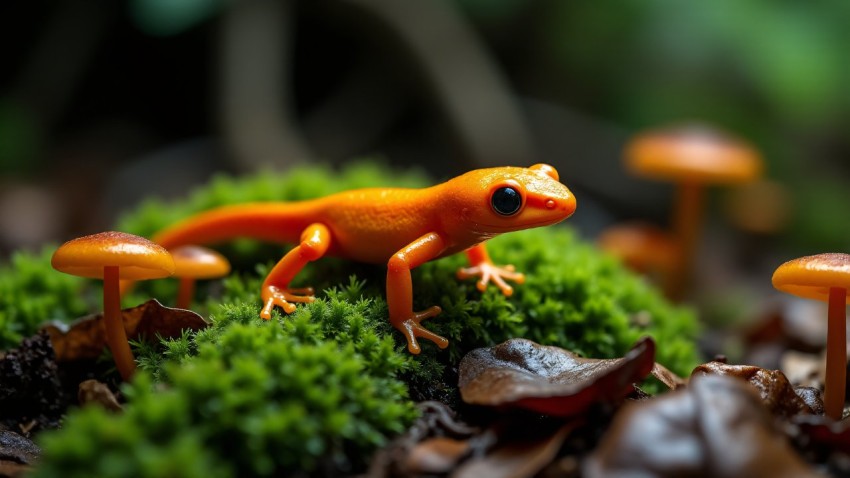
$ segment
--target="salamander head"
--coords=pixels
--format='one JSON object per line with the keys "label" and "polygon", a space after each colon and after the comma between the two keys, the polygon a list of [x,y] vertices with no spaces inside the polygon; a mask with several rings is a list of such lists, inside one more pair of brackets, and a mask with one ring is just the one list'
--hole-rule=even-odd
{"label": "salamander head", "polygon": [[518,230],[549,225],[560,222],[572,215],[576,208],[576,199],[566,186],[560,183],[557,171],[551,166],[544,164],[538,164],[528,168],[512,167],[503,167],[474,170],[445,183],[448,188],[446,193],[448,201],[447,208],[459,212],[465,227],[470,228],[471,232],[492,235]]}

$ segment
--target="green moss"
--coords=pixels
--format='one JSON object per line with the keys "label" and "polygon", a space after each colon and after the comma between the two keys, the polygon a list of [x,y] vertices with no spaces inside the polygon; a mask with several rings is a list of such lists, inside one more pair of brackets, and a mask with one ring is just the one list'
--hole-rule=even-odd
{"label": "green moss", "polygon": [[104,410],[86,409],[70,415],[62,431],[42,437],[46,458],[33,476],[159,477],[164,476],[277,476],[299,470],[312,473],[321,467],[346,471],[362,464],[368,454],[406,426],[415,414],[411,403],[405,397],[405,385],[369,364],[353,345],[312,339],[304,341],[290,333],[291,329],[276,323],[252,323],[233,323],[215,335],[215,340],[199,339],[198,353],[191,361],[166,365],[162,383],[155,387],[149,375],[141,373],[126,390],[130,403],[120,415],[110,416]]}
{"label": "green moss", "polygon": [[423,306],[433,302],[444,308],[444,314],[431,322],[430,328],[452,339],[450,351],[456,359],[473,348],[499,343],[513,337],[524,337],[543,344],[556,345],[590,357],[613,357],[622,355],[641,335],[652,335],[657,341],[657,360],[682,373],[689,372],[697,360],[693,340],[697,331],[692,311],[671,307],[654,288],[625,269],[612,258],[601,255],[594,247],[579,240],[568,227],[552,227],[511,233],[489,241],[490,254],[495,262],[514,265],[526,274],[526,283],[516,287],[512,297],[505,297],[493,286],[481,295],[470,280],[459,286],[450,279],[456,269],[464,265],[464,257],[454,257],[422,266],[415,295]]}
{"label": "green moss", "polygon": [[[136,349],[143,373],[128,389],[129,404],[123,414],[112,418],[94,410],[72,413],[63,431],[44,437],[45,459],[40,475],[79,470],[100,476],[125,476],[135,469],[142,476],[163,475],[157,470],[176,470],[171,476],[216,475],[266,476],[301,469],[308,474],[360,470],[371,452],[407,424],[412,416],[412,398],[456,398],[454,370],[459,359],[470,349],[498,343],[512,337],[525,337],[598,358],[620,356],[641,335],[650,334],[657,340],[658,361],[683,374],[697,363],[693,339],[697,330],[692,312],[666,304],[658,292],[580,239],[567,227],[560,226],[508,234],[489,242],[489,251],[495,262],[515,264],[528,278],[508,299],[493,287],[481,294],[472,281],[455,281],[455,270],[466,263],[461,255],[425,264],[413,272],[416,309],[440,304],[444,312],[425,325],[452,340],[448,350],[440,350],[425,340],[420,357],[407,354],[403,337],[388,324],[384,294],[386,269],[328,257],[307,266],[294,285],[316,285],[319,299],[284,317],[276,310],[271,321],[258,320],[260,282],[285,249],[282,245],[264,246],[245,242],[227,251],[238,272],[223,281],[207,283],[208,301],[194,305],[212,319],[211,328],[154,346],[141,344]],[[335,174],[323,168],[302,169],[285,176],[259,175],[242,179],[219,178],[184,202],[173,205],[149,202],[123,220],[120,230],[145,235],[198,210],[234,202],[306,198],[352,187],[385,184],[422,185],[419,175],[399,177],[371,164],[361,164]],[[167,304],[173,301],[174,281],[159,281],[137,291],[138,300],[151,293]],[[178,467],[179,461],[196,452],[192,466]]]}
{"label": "green moss", "polygon": [[88,313],[91,305],[84,297],[96,296],[99,292],[99,286],[88,283],[79,278],[59,273],[51,267],[49,262],[55,247],[45,247],[40,253],[17,252],[12,255],[8,264],[0,264],[0,351],[16,347],[22,339],[35,333],[40,325],[49,320],[66,321]]}

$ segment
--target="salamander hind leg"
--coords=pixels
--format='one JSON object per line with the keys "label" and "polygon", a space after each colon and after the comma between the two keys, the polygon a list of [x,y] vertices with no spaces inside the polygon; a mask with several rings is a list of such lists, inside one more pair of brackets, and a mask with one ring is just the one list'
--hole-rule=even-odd
{"label": "salamander hind leg", "polygon": [[314,292],[312,288],[303,288],[297,289],[289,288],[289,284],[308,262],[314,261],[322,257],[326,252],[331,242],[331,234],[327,227],[319,223],[309,225],[302,233],[300,244],[288,252],[273,268],[264,281],[261,292],[263,307],[260,314],[262,318],[268,320],[274,307],[279,307],[287,314],[294,312],[296,303],[308,303],[314,300]]}

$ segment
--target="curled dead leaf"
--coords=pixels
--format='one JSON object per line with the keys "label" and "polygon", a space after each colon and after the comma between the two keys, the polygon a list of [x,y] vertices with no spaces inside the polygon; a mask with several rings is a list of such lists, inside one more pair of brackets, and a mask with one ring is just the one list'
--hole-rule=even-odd
{"label": "curled dead leaf", "polygon": [[622,408],[597,448],[584,462],[583,476],[590,478],[618,476],[691,477],[806,478],[820,476],[804,462],[775,428],[773,420],[761,404],[761,400],[751,386],[729,377],[713,375],[697,375],[692,377],[689,387],[649,400],[629,403]]}
{"label": "curled dead leaf", "polygon": [[568,436],[581,422],[574,420],[548,432],[537,427],[532,432],[532,436],[525,436],[530,430],[525,430],[526,434],[521,433],[512,435],[512,439],[505,439],[504,435],[496,445],[485,455],[473,457],[463,463],[451,474],[451,478],[474,478],[478,477],[499,478],[530,478],[538,475],[538,473],[553,461]]}
{"label": "curled dead leaf", "polygon": [[[204,328],[208,325],[201,316],[189,310],[165,307],[156,300],[152,299],[136,307],[124,309],[122,315],[127,335],[130,340],[138,340],[144,337],[151,339],[157,336],[168,338],[178,338],[184,329],[196,331]],[[57,362],[63,362],[98,357],[102,352],[106,344],[102,313],[79,319],[68,327],[50,323],[41,329],[49,334],[55,352]]]}
{"label": "curled dead leaf", "polygon": [[680,377],[659,363],[655,363],[651,371],[652,375],[670,389],[674,390],[687,385],[687,380]]}
{"label": "curled dead leaf", "polygon": [[[788,417],[803,413],[808,414],[814,413],[813,407],[809,405],[808,401],[801,398],[782,372],[777,370],[767,370],[759,367],[746,365],[731,365],[718,362],[709,362],[695,368],[692,373],[692,377],[699,375],[721,375],[735,377],[744,380],[755,387],[765,406],[772,414]],[[816,397],[808,396],[808,400],[816,405]],[[823,409],[822,405],[818,408]]]}
{"label": "curled dead leaf", "polygon": [[107,410],[117,412],[123,410],[123,408],[107,385],[94,379],[89,379],[80,383],[78,389],[78,400],[80,405],[95,404]]}
{"label": "curled dead leaf", "polygon": [[394,476],[412,476],[441,474],[453,469],[460,460],[474,449],[485,448],[490,441],[489,437],[478,435],[479,429],[471,427],[455,419],[455,412],[444,403],[433,401],[417,403],[421,415],[404,434],[398,437],[374,455],[366,476],[370,478],[384,478]]}
{"label": "curled dead leaf", "polygon": [[441,474],[449,472],[456,467],[458,462],[470,451],[471,447],[468,440],[460,440],[447,437],[434,437],[426,440],[416,445],[410,452],[403,467],[413,474]]}
{"label": "curled dead leaf", "polygon": [[592,359],[580,357],[573,353],[557,347],[542,346],[526,339],[513,339],[493,347],[474,350],[465,356],[461,362],[459,372],[459,386],[462,398],[466,403],[497,407],[517,407],[555,416],[567,417],[580,413],[597,403],[618,403],[633,391],[633,384],[645,378],[653,368],[655,346],[652,340],[647,337],[638,341],[622,359]]}

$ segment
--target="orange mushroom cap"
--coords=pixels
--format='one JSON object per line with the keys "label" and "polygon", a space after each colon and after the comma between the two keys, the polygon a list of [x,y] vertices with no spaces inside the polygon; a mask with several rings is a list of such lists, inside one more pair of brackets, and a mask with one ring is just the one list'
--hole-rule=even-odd
{"label": "orange mushroom cap", "polygon": [[825,253],[816,255],[802,257],[786,262],[777,268],[772,278],[773,286],[777,289],[800,297],[825,301],[829,299],[829,288],[843,288],[850,292],[850,255],[841,253]]}
{"label": "orange mushroom cap", "polygon": [[658,179],[681,180],[705,183],[731,183],[749,181],[758,176],[762,170],[762,158],[756,150],[742,141],[707,127],[690,125],[646,132],[637,136],[626,147],[626,164],[635,174]]}
{"label": "orange mushroom cap", "polygon": [[170,251],[175,264],[175,270],[174,275],[178,277],[200,279],[208,279],[220,277],[227,275],[230,271],[230,265],[227,259],[216,251],[200,246],[189,245],[176,248]]}
{"label": "orange mushroom cap", "polygon": [[174,272],[175,264],[167,250],[157,244],[141,237],[121,232],[110,231],[82,237],[68,241],[57,249],[52,257],[51,264],[56,270],[77,276],[103,279],[105,266],[115,266],[119,267],[119,279],[141,280],[168,277]]}

